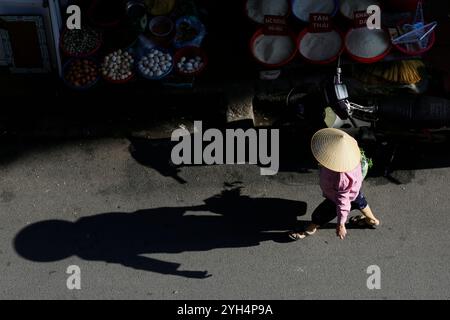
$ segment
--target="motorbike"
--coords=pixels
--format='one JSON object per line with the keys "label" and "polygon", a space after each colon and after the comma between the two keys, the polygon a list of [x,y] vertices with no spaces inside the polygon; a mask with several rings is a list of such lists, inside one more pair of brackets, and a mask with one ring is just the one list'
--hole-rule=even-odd
{"label": "motorbike", "polygon": [[450,100],[438,97],[407,94],[395,96],[377,96],[354,99],[350,98],[346,84],[343,82],[342,69],[339,62],[334,78],[326,81],[320,85],[319,91],[313,94],[302,92],[301,88],[293,87],[286,97],[287,107],[312,127],[314,131],[327,127],[341,129],[352,135],[364,149],[373,155],[381,155],[378,159],[383,159],[380,165],[383,175],[392,180],[392,167],[399,146],[405,143],[413,144],[418,142],[439,143],[446,141],[450,132]]}

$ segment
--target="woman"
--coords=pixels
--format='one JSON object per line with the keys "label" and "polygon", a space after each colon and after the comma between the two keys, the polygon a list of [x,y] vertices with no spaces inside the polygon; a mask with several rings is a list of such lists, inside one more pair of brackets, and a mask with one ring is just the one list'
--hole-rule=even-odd
{"label": "woman", "polygon": [[359,226],[377,226],[381,223],[373,214],[361,190],[363,179],[361,164],[361,153],[356,140],[342,130],[327,128],[319,131],[313,136],[311,144],[312,153],[320,165],[320,184],[323,194],[326,199],[317,207],[312,216],[312,223],[308,226],[304,232],[290,232],[289,237],[293,240],[299,240],[316,233],[318,228],[328,223],[337,217],[336,235],[343,240],[347,235],[346,224],[349,212],[357,209],[361,211],[362,215],[350,219],[350,222]]}

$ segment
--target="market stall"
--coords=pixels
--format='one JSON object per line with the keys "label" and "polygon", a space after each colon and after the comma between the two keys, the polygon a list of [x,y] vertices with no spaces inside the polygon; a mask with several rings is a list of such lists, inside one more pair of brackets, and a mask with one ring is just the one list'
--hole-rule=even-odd
{"label": "market stall", "polygon": [[[272,69],[270,75],[279,76],[272,70],[300,67],[318,67],[335,64],[339,57],[345,65],[371,64],[391,62],[394,69],[398,66],[395,61],[406,61],[419,59],[431,50],[434,44],[436,23],[432,21],[427,21],[421,1],[364,1],[342,0],[307,1],[287,0],[283,1],[263,0],[246,0],[246,15],[253,25],[255,32],[250,41],[250,49],[253,56],[263,71]],[[368,21],[375,12],[368,14],[367,9],[371,4],[380,7],[380,26],[374,29],[368,28]],[[406,74],[404,82],[413,84],[419,82],[418,75],[411,77]],[[408,66],[411,72],[419,64],[415,61],[399,64]]]}
{"label": "market stall", "polygon": [[[435,40],[435,23],[432,29],[421,29],[403,42],[393,40],[412,32],[411,28],[428,27],[432,22],[416,15],[420,1],[380,1],[328,0],[319,1],[277,0],[241,0],[228,5],[203,1],[186,0],[160,1],[155,0],[131,1],[76,1],[83,9],[83,30],[62,30],[60,45],[64,68],[62,79],[67,87],[80,91],[95,88],[99,83],[120,85],[147,82],[148,87],[160,86],[176,88],[192,88],[203,79],[205,83],[226,78],[274,79],[303,70],[319,70],[336,65],[338,58],[361,78],[377,77],[408,85],[417,84],[421,79],[419,59],[433,48]],[[367,29],[367,7],[374,4],[382,8],[381,28]],[[383,64],[384,68],[365,68],[367,66]]]}
{"label": "market stall", "polygon": [[81,30],[63,29],[59,46],[64,59],[62,80],[68,88],[79,91],[92,89],[99,85],[112,85],[116,86],[146,82],[149,87],[160,85],[178,87],[192,87],[197,78],[201,77],[208,65],[208,54],[202,46],[208,30],[202,21],[200,7],[193,1],[115,1],[96,0],[75,2],[82,8],[83,17]]}

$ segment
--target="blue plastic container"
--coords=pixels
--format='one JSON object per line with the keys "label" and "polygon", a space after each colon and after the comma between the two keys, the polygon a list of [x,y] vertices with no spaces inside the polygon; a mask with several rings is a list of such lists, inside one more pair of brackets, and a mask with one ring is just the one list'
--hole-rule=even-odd
{"label": "blue plastic container", "polygon": [[[176,33],[174,41],[174,48],[179,49],[185,47],[200,47],[206,34],[206,29],[202,22],[198,18],[194,16],[184,16],[179,18],[176,22]],[[183,24],[187,24],[190,27],[196,30],[196,35],[192,39],[186,40],[181,40],[179,39],[182,32],[182,28]]]}
{"label": "blue plastic container", "polygon": [[[161,80],[165,78],[173,71],[174,65],[174,59],[173,55],[169,50],[162,48],[155,47],[153,48],[146,49],[144,50],[140,50],[138,56],[137,54],[136,68],[139,75],[143,78],[149,80],[156,81]],[[141,71],[139,67],[139,63],[144,56],[145,56],[153,50],[157,50],[167,54],[167,53],[171,55],[172,59],[172,63],[171,66],[166,72],[159,76],[155,76],[151,77],[145,74]]]}

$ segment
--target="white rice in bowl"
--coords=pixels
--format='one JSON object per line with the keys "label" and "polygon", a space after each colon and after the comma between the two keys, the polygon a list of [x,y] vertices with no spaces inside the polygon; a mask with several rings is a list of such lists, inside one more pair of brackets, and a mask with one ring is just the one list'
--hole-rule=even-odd
{"label": "white rice in bowl", "polygon": [[253,53],[256,59],[263,63],[271,65],[276,65],[284,62],[290,58],[294,54],[296,50],[296,45],[294,40],[290,36],[278,35],[263,35],[263,34],[256,38],[253,44]]}
{"label": "white rice in bowl", "polygon": [[300,40],[299,49],[301,55],[309,60],[317,62],[326,61],[338,56],[341,50],[343,45],[343,41],[341,35],[335,30],[331,30],[333,31],[322,33],[306,33],[304,37]]}
{"label": "white rice in bowl", "polygon": [[345,45],[348,51],[355,56],[368,59],[377,57],[381,55],[387,51],[390,47],[390,38],[388,33],[382,29],[375,29],[371,30],[367,28],[362,27],[362,28],[351,29],[347,35],[345,41]]}

